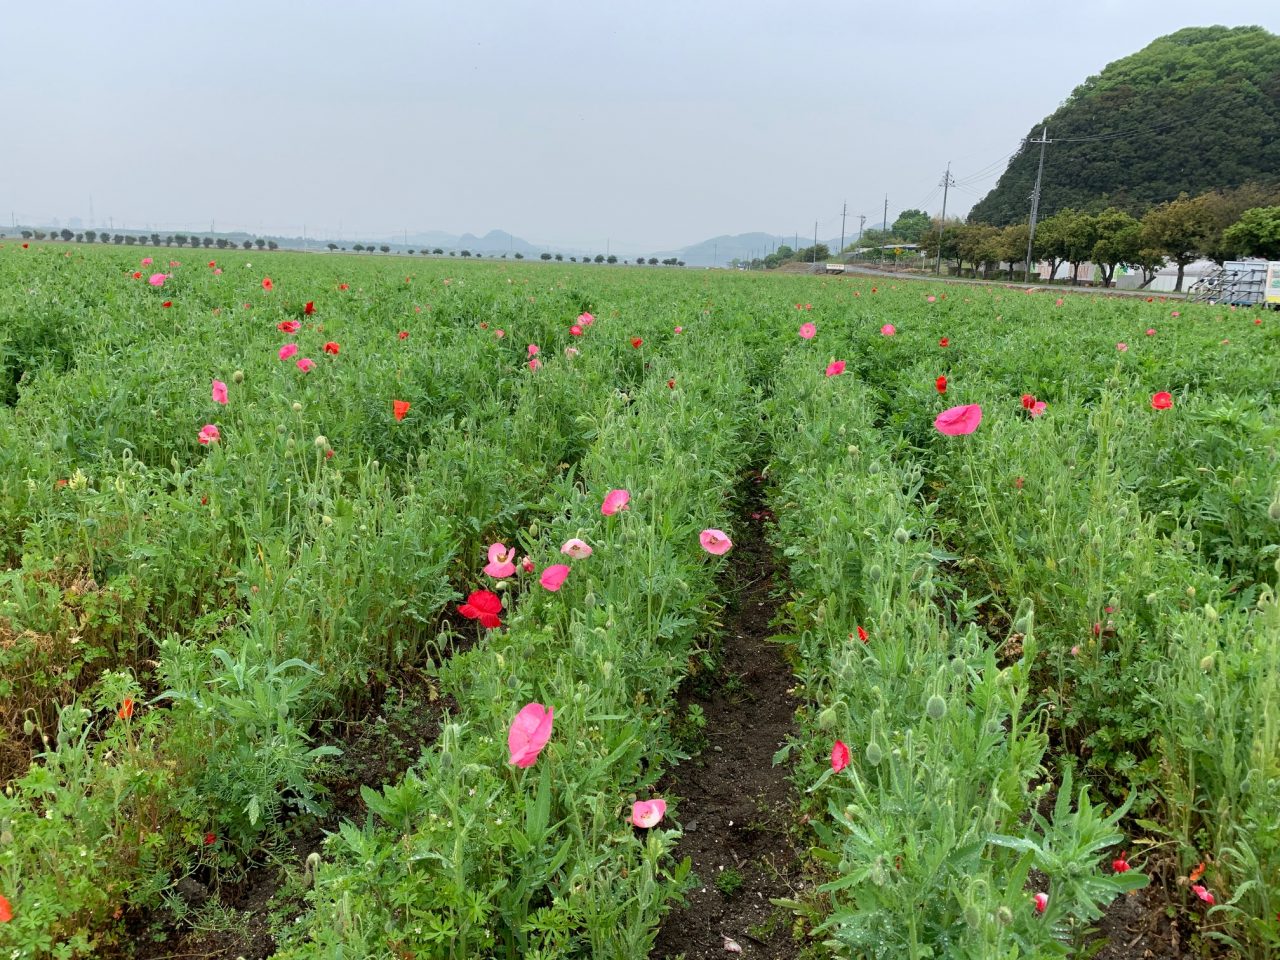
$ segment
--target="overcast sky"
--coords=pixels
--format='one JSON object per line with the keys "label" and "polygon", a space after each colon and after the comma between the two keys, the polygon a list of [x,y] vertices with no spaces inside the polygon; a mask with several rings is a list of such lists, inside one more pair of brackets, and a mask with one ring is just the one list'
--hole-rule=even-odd
{"label": "overcast sky", "polygon": [[1086,0],[1052,5],[924,0],[806,4],[744,0],[482,2],[179,0],[161,4],[5,2],[0,37],[0,76],[4,84],[0,155],[0,217],[48,224],[55,218],[168,231],[230,229],[359,240],[430,229],[461,233],[505,229],[532,242],[636,252],[679,247],[711,236],[760,230],[839,235],[842,202],[848,201],[850,236],[864,213],[871,225],[908,207],[941,208],[940,178],[949,159],[961,185],[951,192],[948,212],[964,213],[995,181],[1021,137],[1084,79],[1162,35],[1189,25],[1254,23],[1280,33],[1280,2],[1228,6],[1191,0]]}

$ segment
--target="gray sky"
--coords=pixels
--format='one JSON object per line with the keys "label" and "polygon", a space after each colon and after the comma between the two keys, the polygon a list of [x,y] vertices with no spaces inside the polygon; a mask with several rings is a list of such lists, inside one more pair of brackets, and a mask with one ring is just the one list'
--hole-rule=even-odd
{"label": "gray sky", "polygon": [[[431,229],[458,233],[505,229],[532,242],[639,252],[683,246],[718,234],[761,230],[780,233],[839,235],[841,202],[848,200],[852,235],[860,212],[879,224],[887,192],[890,221],[905,207],[940,208],[938,183],[948,159],[961,182],[1003,157],[1084,78],[1162,35],[1188,25],[1253,23],[1280,33],[1280,2],[1227,6],[1202,0],[1088,0],[1050,5],[916,0],[796,5],[752,0],[474,2],[206,0],[137,5],[97,0],[6,2],[0,36],[4,147],[0,149],[0,218],[31,222],[71,219],[167,231],[225,229],[330,237],[358,240]],[[949,212],[964,213],[1004,170],[1003,161],[951,193]]]}

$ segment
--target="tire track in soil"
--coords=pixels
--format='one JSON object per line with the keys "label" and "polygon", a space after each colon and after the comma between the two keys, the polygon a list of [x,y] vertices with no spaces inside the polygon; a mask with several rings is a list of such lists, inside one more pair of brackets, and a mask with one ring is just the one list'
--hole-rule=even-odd
{"label": "tire track in soil", "polygon": [[[771,898],[797,896],[802,864],[791,838],[793,815],[789,765],[773,766],[773,755],[796,732],[794,678],[779,646],[771,642],[771,624],[780,605],[776,565],[764,533],[763,478],[754,471],[747,478],[747,494],[729,567],[722,577],[729,596],[716,659],[718,668],[710,683],[686,682],[677,700],[682,711],[695,704],[705,712],[707,745],[700,754],[677,765],[660,782],[660,791],[680,798],[679,811],[684,833],[674,852],[677,859],[689,857],[699,883],[687,896],[687,905],[674,907],[662,921],[651,958],[683,958],[725,958],[725,936],[741,944],[743,956],[790,959],[799,955],[800,945],[791,938],[791,913],[772,905]],[[729,896],[715,883],[732,870],[741,875],[742,885]]]}

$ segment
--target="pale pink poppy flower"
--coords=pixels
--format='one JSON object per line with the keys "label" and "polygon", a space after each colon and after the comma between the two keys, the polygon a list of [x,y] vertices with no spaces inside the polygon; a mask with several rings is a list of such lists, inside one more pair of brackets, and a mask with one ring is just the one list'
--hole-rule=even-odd
{"label": "pale pink poppy flower", "polygon": [[572,347],[566,347],[564,353],[566,357],[571,358],[575,356],[579,355],[579,349]]}
{"label": "pale pink poppy flower", "polygon": [[595,322],[595,318],[590,312],[582,312],[577,318],[578,322],[585,326],[590,326]]}
{"label": "pale pink poppy flower", "polygon": [[522,557],[520,563],[521,567],[525,573],[531,573],[535,570],[535,566],[531,558],[527,555]]}
{"label": "pale pink poppy flower", "polygon": [[168,264],[170,268],[180,266],[180,262],[175,260],[169,260]]}
{"label": "pale pink poppy flower", "polygon": [[214,272],[214,275],[221,275],[222,273],[222,269],[220,268],[215,268],[213,272]]}
{"label": "pale pink poppy flower", "polygon": [[1048,903],[1048,895],[1042,892],[1037,892],[1033,898],[1036,912],[1042,915],[1046,911]]}
{"label": "pale pink poppy flower", "polygon": [[952,407],[940,413],[935,419],[934,426],[940,432],[949,436],[965,435],[973,433],[981,422],[982,416],[981,406],[974,404]]}
{"label": "pale pink poppy flower", "polygon": [[505,331],[500,328],[499,329],[495,329],[494,334],[495,338],[502,339],[505,335]]}
{"label": "pale pink poppy flower", "polygon": [[1148,336],[1152,336],[1156,334],[1155,328],[1149,328],[1144,332]]}
{"label": "pale pink poppy flower", "polygon": [[657,825],[664,817],[666,810],[665,800],[661,798],[655,798],[649,801],[637,801],[633,803],[630,821],[634,826],[644,829],[648,829]]}
{"label": "pale pink poppy flower", "polygon": [[1197,897],[1211,906],[1215,904],[1215,899],[1213,894],[1205,887],[1199,884],[1195,884],[1190,887]]}
{"label": "pale pink poppy flower", "polygon": [[1116,347],[1117,351],[1122,352],[1127,352],[1128,348],[1127,343],[1121,342],[1117,342]]}
{"label": "pale pink poppy flower", "polygon": [[601,513],[606,516],[611,516],[622,510],[628,509],[630,497],[629,491],[622,489],[613,489],[606,494],[601,507]]}
{"label": "pale pink poppy flower", "polygon": [[1180,316],[1180,312],[1175,310],[1171,312],[1171,317],[1172,317],[1176,318]]}
{"label": "pale pink poppy flower", "polygon": [[1055,306],[1062,307],[1065,301],[1061,298],[1057,298],[1055,301]]}
{"label": "pale pink poppy flower", "polygon": [[534,702],[523,707],[513,720],[508,734],[509,763],[520,768],[527,768],[533,765],[552,734],[554,708]]}
{"label": "pale pink poppy flower", "polygon": [[816,325],[811,322],[806,322],[800,326],[798,333],[801,338],[807,340],[813,339],[816,334]]}
{"label": "pale pink poppy flower", "polygon": [[932,303],[936,302],[936,297],[933,295],[929,295],[926,299],[927,303]]}
{"label": "pale pink poppy flower", "polygon": [[1073,645],[1070,650],[1071,656],[1079,656],[1080,652],[1080,645]]}
{"label": "pale pink poppy flower", "polygon": [[297,368],[304,373],[309,373],[315,366],[315,362],[310,358],[304,357],[297,360],[296,363]]}
{"label": "pale pink poppy flower", "polygon": [[216,379],[212,381],[212,397],[213,401],[224,406],[228,403],[228,390],[227,385],[223,382]]}
{"label": "pale pink poppy flower", "polygon": [[880,331],[883,336],[894,336],[896,333],[896,329],[893,324],[886,324],[881,327]]}
{"label": "pale pink poppy flower", "polygon": [[560,552],[576,560],[584,559],[592,555],[593,551],[592,547],[580,539],[576,538],[572,538],[564,543],[561,548]]}
{"label": "pale pink poppy flower", "polygon": [[540,351],[539,345],[533,344],[529,344],[527,348],[528,356],[532,357],[537,355]]}
{"label": "pale pink poppy flower", "polygon": [[490,545],[488,552],[489,563],[483,568],[484,573],[496,579],[504,579],[513,576],[516,570],[514,562],[515,548],[507,549],[503,543],[497,542]]}
{"label": "pale pink poppy flower", "polygon": [[721,530],[712,528],[702,530],[699,537],[702,548],[710,554],[720,556],[728,552],[732,545],[730,538]]}
{"label": "pale pink poppy flower", "polygon": [[153,257],[146,257],[141,260],[141,266],[149,266],[153,264]]}
{"label": "pale pink poppy flower", "polygon": [[162,273],[156,273],[149,276],[148,283],[154,287],[162,287],[166,279],[166,275]]}
{"label": "pale pink poppy flower", "polygon": [[542,366],[541,361],[536,357],[529,360],[527,366],[532,371],[537,371]]}
{"label": "pale pink poppy flower", "polygon": [[1047,406],[1046,402],[1042,401],[1035,401],[1032,406],[1027,409],[1031,417],[1035,418],[1043,414]]}
{"label": "pale pink poppy flower", "polygon": [[558,591],[570,572],[570,566],[562,564],[556,564],[545,568],[540,577],[540,583],[543,588],[552,592]]}
{"label": "pale pink poppy flower", "polygon": [[674,329],[674,333],[677,335],[682,334],[683,330],[682,326],[676,326]]}
{"label": "pale pink poppy flower", "polygon": [[286,343],[279,349],[278,354],[279,360],[283,361],[288,359],[296,354],[298,350],[297,344],[293,343]]}
{"label": "pale pink poppy flower", "polygon": [[198,437],[198,442],[202,445],[208,445],[220,441],[220,432],[217,426],[212,424],[206,424],[200,431]]}
{"label": "pale pink poppy flower", "polygon": [[842,360],[837,360],[830,363],[826,369],[825,376],[829,378],[842,374],[846,366],[846,362]]}

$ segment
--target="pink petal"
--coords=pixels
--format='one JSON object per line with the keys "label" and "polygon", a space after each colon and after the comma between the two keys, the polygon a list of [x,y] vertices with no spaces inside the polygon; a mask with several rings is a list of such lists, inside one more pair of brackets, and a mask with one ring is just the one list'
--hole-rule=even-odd
{"label": "pink petal", "polygon": [[982,410],[980,406],[975,404],[952,407],[940,413],[936,418],[934,424],[936,429],[943,434],[951,436],[971,434],[976,430],[982,419]]}
{"label": "pink petal", "polygon": [[580,539],[576,538],[572,538],[564,543],[561,548],[561,553],[569,556],[574,559],[584,559],[593,553],[592,547]]}
{"label": "pink petal", "polygon": [[278,350],[278,356],[281,361],[285,360],[295,355],[299,349],[296,343],[286,343]]}
{"label": "pink petal", "polygon": [[801,338],[808,340],[813,338],[816,334],[816,325],[811,322],[806,322],[800,326],[798,333]]}
{"label": "pink petal", "polygon": [[611,516],[622,510],[628,509],[630,496],[629,491],[622,489],[615,489],[608,492],[602,504],[601,513],[606,516]]}
{"label": "pink petal", "polygon": [[520,768],[527,768],[533,765],[548,741],[552,731],[553,721],[553,708],[534,702],[523,707],[513,720],[509,730],[508,743],[510,756],[509,763]]}
{"label": "pink petal", "polygon": [[558,564],[547,567],[541,574],[540,579],[541,586],[549,591],[554,592],[558,591],[569,574],[570,566],[562,564]]}
{"label": "pink petal", "polygon": [[837,360],[830,363],[826,369],[825,376],[829,378],[842,374],[846,367],[846,362],[842,360]]}
{"label": "pink petal", "polygon": [[896,329],[893,324],[884,324],[880,331],[883,336],[894,336],[896,333]]}
{"label": "pink petal", "polygon": [[732,542],[726,533],[718,529],[709,528],[703,530],[699,536],[701,545],[706,552],[713,555],[720,556],[728,552],[732,546]]}
{"label": "pink petal", "polygon": [[660,797],[649,801],[637,801],[632,805],[631,822],[634,826],[646,829],[656,826],[664,817],[666,810],[666,801]]}
{"label": "pink petal", "polygon": [[212,397],[213,401],[223,405],[228,404],[228,388],[224,381],[212,380]]}

